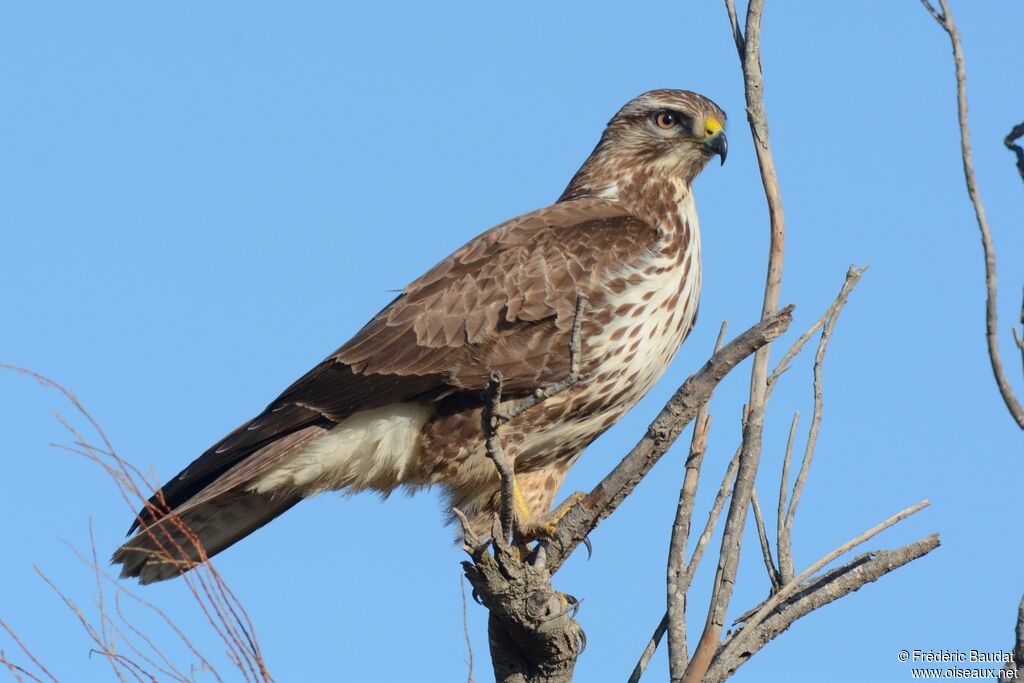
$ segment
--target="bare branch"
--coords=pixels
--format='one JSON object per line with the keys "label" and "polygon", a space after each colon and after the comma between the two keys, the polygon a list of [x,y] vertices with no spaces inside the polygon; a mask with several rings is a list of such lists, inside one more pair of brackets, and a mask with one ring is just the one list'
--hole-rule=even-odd
{"label": "bare branch", "polygon": [[684,577],[684,585],[688,588],[691,583],[708,544],[713,534],[726,500],[735,483],[735,478],[739,465],[741,449],[737,450],[730,462],[708,516],[704,530],[698,540],[686,569]]}
{"label": "bare branch", "polygon": [[465,579],[464,575],[460,575],[459,580],[461,601],[462,605],[462,618],[464,635],[468,654],[466,661],[468,672],[467,683],[476,683],[473,674],[474,658],[471,640],[470,637],[468,624],[467,603],[465,591]]}
{"label": "bare branch", "polygon": [[659,623],[634,668],[627,683],[638,683],[649,663],[668,628],[669,622],[669,616],[667,611]]}
{"label": "bare branch", "polygon": [[[684,587],[680,580],[685,570],[686,546],[689,536],[691,519],[697,492],[700,471],[706,449],[711,417],[707,412],[708,400],[700,405],[697,413],[678,504],[671,535],[667,568],[667,613],[669,632],[669,650],[670,668],[684,667],[687,657],[685,627],[685,594],[688,584]],[[719,352],[728,323],[723,321],[713,352]]]}
{"label": "bare branch", "polygon": [[829,308],[830,313],[824,322],[813,365],[813,392],[814,398],[811,424],[801,465],[790,498],[783,529],[779,531],[780,537],[785,537],[789,566],[792,567],[791,549],[792,529],[798,504],[804,488],[811,463],[813,459],[822,416],[823,400],[822,370],[825,353],[839,316],[853,289],[859,281],[867,266],[858,269],[851,266],[839,294],[834,302]]}
{"label": "bare branch", "polygon": [[778,605],[756,626],[745,626],[730,637],[714,657],[703,683],[720,683],[728,678],[755,653],[801,617],[854,591],[896,569],[934,550],[939,544],[938,534],[934,534],[921,540],[894,550],[883,550],[864,553],[848,563],[802,584],[790,597]]}
{"label": "bare branch", "polygon": [[769,613],[785,600],[798,591],[802,582],[853,548],[869,540],[886,529],[926,507],[931,503],[927,499],[896,514],[838,547],[811,565],[764,602],[759,607],[740,618],[738,621],[744,621],[749,625],[756,625],[765,619]]}
{"label": "bare branch", "polygon": [[996,262],[995,248],[977,183],[973,163],[968,122],[965,63],[959,33],[948,4],[947,0],[938,0],[941,7],[941,13],[936,10],[929,0],[920,1],[950,38],[954,58],[957,93],[957,107],[960,132],[962,161],[968,194],[974,208],[982,242],[985,265],[985,281],[987,294],[986,309],[986,336],[991,366],[996,383],[1009,412],[1020,428],[1024,430],[1024,408],[1015,396],[1005,373],[999,351]]}
{"label": "bare branch", "polygon": [[767,379],[769,397],[781,375],[789,369],[789,362],[798,355],[808,340],[830,319],[837,315],[838,311],[845,305],[850,294],[869,266],[865,265],[858,269],[852,266],[848,269],[845,280],[837,297],[816,322],[798,338],[782,357]]}
{"label": "bare branch", "polygon": [[772,588],[773,593],[781,588],[781,581],[778,569],[777,569],[773,560],[764,522],[755,488],[751,491],[751,505],[754,513],[755,523],[757,530],[763,558]]}
{"label": "bare branch", "polygon": [[[134,594],[99,568],[94,548],[91,559],[75,551],[79,558],[92,567],[97,579],[98,620],[95,624],[37,568],[39,575],[56,591],[96,645],[96,651],[108,660],[120,680],[154,678],[144,667],[118,651],[118,639],[142,660],[172,678],[176,675],[159,666],[155,660],[169,661],[152,643],[126,620],[120,610],[120,595],[125,594],[158,615],[196,658],[200,668],[217,681],[223,680],[220,674],[164,612]],[[226,646],[226,655],[242,674],[240,680],[272,682],[247,612],[212,564],[206,563],[182,579],[214,632]],[[97,434],[101,445],[94,445],[70,422],[58,414],[57,419],[68,431],[75,446],[53,445],[87,458],[101,467],[114,483],[119,493],[134,513],[141,502],[148,509],[159,509],[161,505],[148,502],[153,486],[138,469],[119,456],[99,424],[72,393],[58,383],[30,370],[0,363],[0,368],[11,369],[34,378],[44,386],[59,391]],[[195,553],[201,563],[207,556],[194,533],[177,516],[169,515],[166,526],[142,524],[143,530],[154,542],[162,561],[195,564],[190,558]],[[123,626],[118,625],[105,607],[106,594],[99,574],[114,588],[113,594]],[[153,658],[145,655],[129,640],[128,631],[142,639],[154,653]],[[186,539],[187,549],[175,538],[176,533]]]}
{"label": "bare branch", "polygon": [[[16,633],[7,623],[0,619],[0,625],[14,641],[15,643],[40,671],[54,683],[59,683],[52,673],[43,665],[16,634]],[[28,675],[37,681],[41,680],[29,672],[9,662],[4,659],[3,662],[6,666],[15,668],[22,673]]]}
{"label": "bare branch", "polygon": [[491,371],[488,376],[488,382],[483,394],[484,400],[481,415],[482,430],[485,436],[486,456],[492,460],[499,475],[500,487],[500,501],[501,541],[508,544],[511,539],[515,522],[515,481],[513,467],[506,457],[499,434],[500,420],[500,406],[502,398],[503,378],[500,371]]}
{"label": "bare branch", "polygon": [[783,462],[780,484],[776,526],[777,534],[777,547],[780,577],[784,583],[792,580],[794,576],[794,569],[791,548],[791,538],[784,523],[788,484],[789,470],[796,430],[799,422],[800,412],[795,412],[791,425]]}
{"label": "bare branch", "polygon": [[1021,353],[1022,368],[1024,368],[1024,295],[1022,295],[1022,302],[1020,315],[1021,331],[1019,333],[1015,326],[1013,329],[1013,335],[1015,342]]}

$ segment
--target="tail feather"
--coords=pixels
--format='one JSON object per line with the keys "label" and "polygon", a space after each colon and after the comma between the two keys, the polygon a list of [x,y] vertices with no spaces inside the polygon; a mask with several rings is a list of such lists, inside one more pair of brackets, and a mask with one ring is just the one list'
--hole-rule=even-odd
{"label": "tail feather", "polygon": [[143,529],[116,550],[111,560],[116,564],[122,564],[120,577],[137,577],[142,584],[170,579],[184,573],[233,544],[271,521],[301,500],[297,494],[276,493],[259,494],[236,488],[189,508],[179,515],[174,513]]}

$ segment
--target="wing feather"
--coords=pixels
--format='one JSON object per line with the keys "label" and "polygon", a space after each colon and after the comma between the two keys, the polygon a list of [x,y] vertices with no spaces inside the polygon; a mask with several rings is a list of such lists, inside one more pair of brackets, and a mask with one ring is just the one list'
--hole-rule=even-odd
{"label": "wing feather", "polygon": [[[242,485],[290,455],[301,445],[358,411],[403,401],[428,401],[459,392],[478,394],[491,368],[502,371],[508,395],[525,394],[568,373],[567,345],[578,293],[603,297],[599,284],[615,277],[620,267],[642,257],[657,239],[657,231],[609,200],[588,198],[559,203],[501,224],[467,243],[404,289],[402,293],[362,328],[352,339],[285,390],[263,413],[225,437],[165,485],[160,494],[169,510],[210,500],[210,496]],[[152,523],[144,511],[139,519]]]}

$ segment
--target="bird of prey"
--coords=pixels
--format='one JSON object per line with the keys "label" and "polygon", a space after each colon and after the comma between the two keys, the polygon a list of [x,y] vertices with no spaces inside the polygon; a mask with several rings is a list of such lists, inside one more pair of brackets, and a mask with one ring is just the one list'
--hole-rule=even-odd
{"label": "bird of prey", "polygon": [[414,281],[345,344],[286,389],[263,412],[223,438],[162,487],[139,514],[130,532],[139,529],[112,557],[126,575],[147,583],[177,576],[258,529],[305,498],[330,490],[390,492],[439,485],[478,535],[486,535],[500,503],[498,472],[486,455],[481,423],[482,391],[492,370],[503,373],[503,399],[521,398],[568,375],[577,297],[583,295],[579,380],[563,392],[527,410],[500,428],[504,449],[514,469],[520,512],[541,529],[564,477],[583,449],[624,415],[658,380],[696,321],[701,280],[699,227],[691,185],[712,157],[726,158],[725,113],[712,101],[691,91],[662,89],[644,93],[624,105],[609,122],[595,148],[555,203],[505,222],[477,236]]}

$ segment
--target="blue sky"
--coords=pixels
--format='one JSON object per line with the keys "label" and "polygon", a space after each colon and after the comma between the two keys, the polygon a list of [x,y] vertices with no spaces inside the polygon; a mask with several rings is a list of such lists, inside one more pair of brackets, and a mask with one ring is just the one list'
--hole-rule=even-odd
{"label": "blue sky", "polygon": [[[683,87],[707,94],[731,114],[729,163],[707,169],[696,185],[704,247],[704,288],[699,325],[660,383],[636,409],[592,447],[570,474],[564,492],[589,488],[625,453],[672,390],[703,361],[724,318],[737,333],[759,315],[768,223],[743,108],[741,77],[721,2],[571,7],[547,3],[347,6],[333,3],[147,5],[8,3],[0,12],[0,219],[4,305],[0,358],[45,373],[78,393],[126,458],[166,479],[354,333],[396,290],[483,228],[554,201],[620,104],[651,87]],[[933,506],[869,543],[868,548],[894,547],[939,530],[944,544],[931,555],[800,621],[741,669],[735,681],[906,681],[899,649],[1006,649],[1021,592],[1017,491],[1024,448],[992,382],[983,341],[983,258],[961,174],[949,41],[916,1],[867,3],[769,3],[762,36],[767,105],[789,228],[782,300],[798,304],[794,330],[810,324],[833,298],[850,263],[871,265],[839,322],[825,367],[825,412],[817,454],[796,522],[794,549],[798,570],[878,521],[926,497]],[[465,678],[459,562],[436,492],[388,499],[329,495],[307,502],[218,558],[218,566],[252,613],[271,668],[279,681],[449,681]],[[56,396],[21,376],[0,372],[0,521],[6,551],[0,570],[0,616],[67,682],[110,680],[76,621],[32,572],[36,562],[81,604],[90,605],[94,579],[60,540],[84,547],[91,516],[103,556],[120,542],[132,515],[96,466],[46,445],[66,438],[50,413],[65,409]],[[572,559],[555,585],[587,600],[578,616],[590,639],[578,669],[579,681],[624,681],[664,609],[664,565],[685,450],[676,447],[593,537],[594,557]],[[1020,369],[1009,335],[1024,278],[1024,188],[1000,139],[1024,116],[1024,94],[1006,76],[1021,72],[1021,3],[953,1],[966,52],[975,161],[1000,258],[1002,343],[1009,372],[1021,394]],[[787,375],[770,404],[759,487],[763,506],[772,509],[791,411],[811,415],[810,365],[806,358]],[[717,392],[700,520],[737,441],[747,372],[737,372]],[[768,587],[755,540],[749,538],[729,615],[737,616],[762,599]],[[202,624],[179,581],[143,589],[189,629]],[[477,680],[489,680],[484,609],[468,605]],[[706,561],[690,599],[694,623],[701,622],[714,566]],[[649,680],[665,680],[667,666],[660,651]]]}

